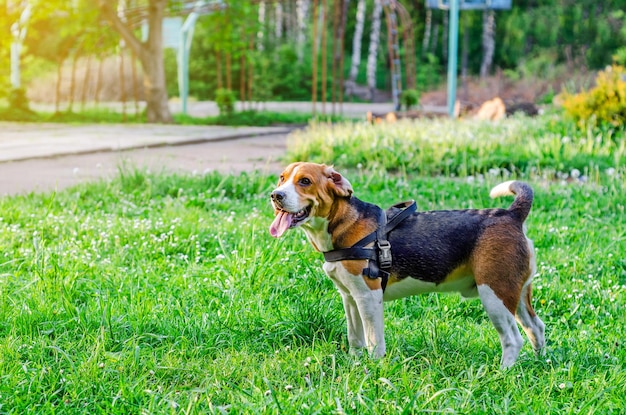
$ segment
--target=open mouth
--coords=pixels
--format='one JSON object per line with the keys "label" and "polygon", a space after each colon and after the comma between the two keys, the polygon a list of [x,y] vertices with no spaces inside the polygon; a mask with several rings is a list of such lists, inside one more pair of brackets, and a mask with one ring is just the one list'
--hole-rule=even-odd
{"label": "open mouth", "polygon": [[302,209],[294,213],[279,209],[278,209],[274,220],[270,226],[270,233],[272,236],[277,238],[283,235],[288,229],[296,227],[303,223],[310,215],[311,208],[310,206]]}

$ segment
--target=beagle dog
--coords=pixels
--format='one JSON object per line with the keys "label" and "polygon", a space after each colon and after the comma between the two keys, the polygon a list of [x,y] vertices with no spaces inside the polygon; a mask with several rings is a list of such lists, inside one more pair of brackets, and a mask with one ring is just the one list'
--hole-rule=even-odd
{"label": "beagle dog", "polygon": [[[536,270],[533,242],[525,236],[524,222],[531,208],[534,193],[529,185],[518,181],[508,181],[493,188],[489,196],[516,195],[510,208],[429,211],[425,212],[411,211],[389,231],[380,218],[395,216],[400,209],[396,207],[385,212],[377,206],[360,200],[354,196],[350,182],[330,166],[300,162],[290,165],[281,173],[278,185],[271,193],[271,202],[275,211],[275,217],[269,229],[271,236],[279,238],[290,228],[300,227],[316,250],[325,253],[324,271],[333,281],[342,297],[347,323],[348,339],[351,353],[357,353],[364,348],[374,357],[383,357],[386,352],[383,327],[383,302],[427,292],[458,292],[465,297],[479,297],[493,325],[498,332],[502,349],[501,367],[510,367],[517,359],[524,341],[516,323],[523,328],[537,354],[544,349],[544,324],[531,307],[531,280]],[[381,254],[390,254],[390,261],[383,270]],[[369,252],[365,255],[349,255],[355,249]],[[328,254],[336,251],[349,253],[338,258]],[[387,248],[375,248],[383,238]],[[354,248],[360,241],[366,241],[366,247]]]}

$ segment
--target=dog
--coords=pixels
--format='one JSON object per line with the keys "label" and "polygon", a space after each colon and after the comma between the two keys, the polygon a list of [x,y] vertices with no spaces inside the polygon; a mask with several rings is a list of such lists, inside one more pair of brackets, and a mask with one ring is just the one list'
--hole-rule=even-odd
{"label": "dog", "polygon": [[420,212],[402,205],[384,211],[377,206],[360,200],[354,196],[351,183],[331,166],[297,161],[286,167],[270,197],[275,216],[269,230],[273,237],[279,238],[289,229],[298,227],[303,229],[312,246],[325,255],[324,271],[331,278],[342,297],[347,323],[348,340],[351,354],[366,349],[372,357],[383,357],[386,353],[383,318],[383,302],[427,292],[459,292],[464,297],[479,297],[499,336],[502,349],[500,365],[504,368],[512,366],[518,358],[523,342],[517,323],[521,324],[537,355],[543,352],[545,325],[533,310],[531,303],[531,279],[537,269],[533,244],[526,236],[524,222],[532,207],[533,191],[528,184],[518,181],[509,181],[495,186],[490,193],[491,198],[514,194],[515,198],[509,208],[428,211]]}

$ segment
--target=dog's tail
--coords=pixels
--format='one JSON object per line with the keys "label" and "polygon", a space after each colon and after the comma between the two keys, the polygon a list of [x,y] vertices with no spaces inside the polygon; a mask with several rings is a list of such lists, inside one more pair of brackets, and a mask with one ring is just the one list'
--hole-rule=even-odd
{"label": "dog's tail", "polygon": [[490,197],[494,198],[502,196],[515,195],[515,199],[509,209],[509,211],[513,212],[519,219],[522,223],[526,218],[531,210],[533,199],[533,190],[528,184],[518,181],[508,181],[495,186],[490,193]]}

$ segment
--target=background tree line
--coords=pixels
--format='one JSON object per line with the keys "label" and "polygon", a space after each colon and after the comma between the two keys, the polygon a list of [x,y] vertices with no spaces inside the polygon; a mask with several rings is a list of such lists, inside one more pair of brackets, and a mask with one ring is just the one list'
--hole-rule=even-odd
{"label": "background tree line", "polygon": [[[214,99],[216,90],[226,88],[234,91],[239,99],[249,101],[311,99],[314,62],[323,70],[330,70],[336,57],[332,52],[336,41],[333,14],[336,3],[345,9],[345,34],[342,44],[345,57],[343,76],[359,85],[368,84],[367,63],[374,53],[374,82],[377,89],[386,90],[389,85],[389,65],[386,49],[386,24],[379,24],[381,0],[225,0],[223,5],[205,10],[197,22],[191,52],[190,71],[190,94],[200,99]],[[513,76],[549,76],[556,66],[566,67],[568,72],[584,69],[594,70],[616,61],[623,64],[626,60],[626,0],[578,0],[513,0],[512,10],[494,12],[462,11],[460,33],[461,72],[468,75],[489,74],[497,68]],[[10,29],[27,3],[32,10],[22,56],[23,84],[27,88],[30,81],[49,71],[73,70],[81,66],[84,77],[71,81],[72,99],[87,90],[85,84],[101,82],[97,76],[117,76],[110,73],[99,73],[98,64],[111,55],[141,61],[144,76],[150,75],[159,44],[142,38],[140,21],[149,21],[155,10],[165,16],[186,16],[194,2],[183,0],[129,0],[95,2],[84,0],[0,0],[0,26],[5,34],[0,39],[0,95],[7,95],[9,90],[9,50],[12,39]],[[411,18],[414,50],[406,49],[406,42],[401,44],[401,55],[405,59],[409,53],[415,55],[417,87],[423,91],[437,86],[443,79],[447,57],[447,11],[427,9],[423,0],[403,0],[403,4]],[[164,56],[165,80],[169,97],[177,95],[176,56],[173,50],[166,50]],[[485,69],[485,33],[490,30],[495,47]],[[312,48],[326,47],[329,55],[325,61],[313,60]],[[315,4],[319,7],[315,37],[312,23]],[[380,30],[381,39],[373,45],[375,30]],[[316,82],[332,83],[334,79],[317,77]],[[359,50],[354,54],[355,39],[360,40]],[[145,85],[155,84],[153,74]],[[125,88],[130,90],[133,83],[126,81]],[[354,71],[355,58],[361,62]],[[62,96],[57,84],[56,97]],[[330,89],[318,88],[330,95]]]}

